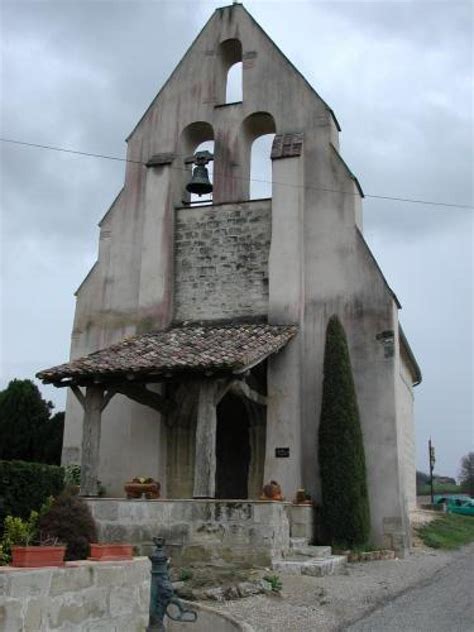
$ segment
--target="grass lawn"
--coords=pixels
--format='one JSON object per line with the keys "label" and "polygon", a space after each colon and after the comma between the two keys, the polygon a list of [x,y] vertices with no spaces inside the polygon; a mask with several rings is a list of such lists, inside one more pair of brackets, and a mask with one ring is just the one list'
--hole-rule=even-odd
{"label": "grass lawn", "polygon": [[432,548],[445,549],[454,549],[474,541],[474,517],[454,514],[446,514],[440,518],[417,528],[417,532],[424,544]]}
{"label": "grass lawn", "polygon": [[[440,484],[434,483],[433,488],[433,494],[458,494],[463,493],[461,487],[456,485],[450,484]],[[417,487],[417,495],[430,495],[431,489],[429,484],[425,484]]]}

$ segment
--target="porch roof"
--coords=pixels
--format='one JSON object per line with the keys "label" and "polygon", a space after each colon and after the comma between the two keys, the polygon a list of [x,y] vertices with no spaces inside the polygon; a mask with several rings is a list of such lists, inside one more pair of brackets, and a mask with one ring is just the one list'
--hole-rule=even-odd
{"label": "porch roof", "polygon": [[91,354],[39,372],[36,376],[45,383],[52,383],[58,386],[83,383],[91,381],[137,380],[144,381],[148,379],[170,377],[177,373],[189,372],[202,373],[240,373],[260,362],[270,355],[280,350],[297,332],[296,325],[271,325],[263,323],[240,323],[238,324],[192,324],[176,326],[164,331],[154,331],[131,337]]}

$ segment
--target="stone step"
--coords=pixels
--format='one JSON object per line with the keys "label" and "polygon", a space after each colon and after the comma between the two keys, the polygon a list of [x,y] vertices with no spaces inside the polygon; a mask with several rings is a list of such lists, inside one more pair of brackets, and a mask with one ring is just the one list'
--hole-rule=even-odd
{"label": "stone step", "polygon": [[285,558],[294,557],[317,558],[319,559],[323,558],[327,558],[332,555],[332,550],[330,546],[313,546],[307,545],[305,546],[294,546],[289,549],[287,555],[285,555]]}
{"label": "stone step", "polygon": [[323,559],[295,560],[275,560],[272,564],[273,569],[283,574],[302,575],[307,575],[319,577],[337,574],[343,571],[347,562],[346,556],[335,555]]}
{"label": "stone step", "polygon": [[307,538],[301,537],[296,538],[291,536],[290,541],[290,547],[292,548],[297,547],[295,548],[308,546],[309,543]]}

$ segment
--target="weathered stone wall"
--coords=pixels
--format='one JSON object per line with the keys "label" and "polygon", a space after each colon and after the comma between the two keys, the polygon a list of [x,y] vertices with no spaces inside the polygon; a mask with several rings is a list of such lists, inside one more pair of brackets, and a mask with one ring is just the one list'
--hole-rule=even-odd
{"label": "weathered stone wall", "polygon": [[401,354],[399,366],[399,373],[397,381],[397,401],[400,429],[400,447],[403,472],[404,490],[409,509],[412,510],[416,508],[416,453],[414,423],[414,400],[412,383],[413,379],[405,355]]}
{"label": "weathered stone wall", "polygon": [[68,563],[62,568],[14,569],[7,567],[0,568],[0,630],[7,632],[30,632],[83,630],[89,632],[137,632],[145,629],[148,620],[150,564],[146,558],[136,558],[132,561],[116,562],[91,562],[85,561]]}
{"label": "weathered stone wall", "polygon": [[268,310],[268,262],[271,234],[271,200],[258,200],[239,204],[227,204],[203,208],[183,208],[177,210],[175,230],[175,319],[179,321],[190,320],[205,320],[266,315]]}
{"label": "weathered stone wall", "polygon": [[166,541],[167,553],[178,565],[199,561],[227,560],[243,566],[268,566],[274,557],[280,558],[289,546],[289,503],[261,501],[177,500],[159,500],[153,501],[114,499],[89,499],[88,502],[99,530],[99,540],[106,542],[129,542],[138,546],[142,554],[150,553],[153,536],[163,536]]}

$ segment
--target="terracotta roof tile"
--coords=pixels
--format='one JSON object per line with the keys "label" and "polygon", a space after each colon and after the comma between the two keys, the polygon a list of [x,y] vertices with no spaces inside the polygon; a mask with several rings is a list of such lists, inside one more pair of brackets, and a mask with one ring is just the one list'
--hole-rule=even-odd
{"label": "terracotta roof tile", "polygon": [[111,346],[70,362],[37,373],[37,377],[46,383],[70,379],[77,380],[95,377],[118,377],[122,375],[133,375],[135,378],[148,375],[164,375],[187,371],[198,372],[219,372],[226,371],[237,372],[255,364],[281,349],[297,332],[297,327],[293,325],[282,326],[254,323],[249,324],[199,325],[182,325],[163,331],[150,332],[129,338]]}

